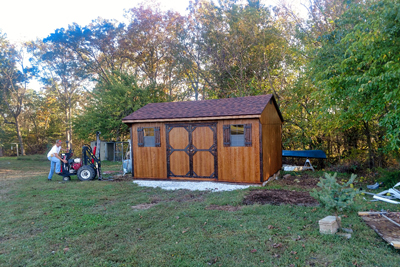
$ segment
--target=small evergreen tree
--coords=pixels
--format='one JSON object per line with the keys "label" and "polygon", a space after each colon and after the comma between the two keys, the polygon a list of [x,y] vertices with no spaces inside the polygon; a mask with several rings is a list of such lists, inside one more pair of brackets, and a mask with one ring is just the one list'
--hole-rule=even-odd
{"label": "small evergreen tree", "polygon": [[325,173],[325,178],[321,178],[317,185],[322,189],[318,190],[314,188],[310,195],[318,200],[320,204],[328,210],[334,210],[336,219],[340,228],[340,220],[338,220],[338,212],[342,209],[344,209],[350,206],[354,203],[354,197],[358,194],[358,190],[353,189],[350,186],[358,175],[352,174],[348,182],[343,184],[339,184],[336,179],[337,173],[330,175],[329,173]]}

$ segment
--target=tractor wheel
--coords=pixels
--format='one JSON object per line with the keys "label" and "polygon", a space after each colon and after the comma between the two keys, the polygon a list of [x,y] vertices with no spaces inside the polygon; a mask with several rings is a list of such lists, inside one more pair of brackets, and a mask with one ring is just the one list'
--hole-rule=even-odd
{"label": "tractor wheel", "polygon": [[71,180],[70,176],[64,176],[63,179],[63,181],[70,181]]}
{"label": "tractor wheel", "polygon": [[86,181],[94,179],[96,175],[96,173],[93,167],[89,165],[85,165],[80,168],[79,169],[77,173],[78,179],[81,181]]}

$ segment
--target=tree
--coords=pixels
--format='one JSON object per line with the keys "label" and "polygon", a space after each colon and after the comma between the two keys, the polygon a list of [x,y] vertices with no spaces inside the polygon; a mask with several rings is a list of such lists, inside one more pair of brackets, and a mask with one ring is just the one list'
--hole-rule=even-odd
{"label": "tree", "polygon": [[66,125],[65,130],[66,137],[69,142],[72,138],[72,113],[79,100],[79,94],[88,78],[88,75],[84,67],[77,58],[77,54],[62,45],[58,43],[53,43],[49,42],[45,43],[38,41],[30,44],[30,49],[36,56],[37,62],[41,67],[41,81],[45,86],[45,90],[49,91],[53,91],[57,93],[57,98],[65,113],[64,125]]}
{"label": "tree", "polygon": [[287,43],[276,27],[267,7],[261,5],[256,1],[251,1],[247,4],[241,5],[235,3],[236,1],[227,0],[218,1],[218,5],[203,1],[198,2],[192,7],[191,16],[195,18],[199,25],[195,28],[201,32],[197,35],[202,37],[201,44],[197,39],[195,44],[205,50],[205,58],[202,62],[207,62],[206,68],[212,78],[208,84],[212,87],[208,92],[211,98],[215,98],[239,96],[254,95],[268,92],[272,92],[279,99],[278,88],[281,88],[281,78],[285,68],[285,51]]}
{"label": "tree", "polygon": [[149,6],[140,5],[127,11],[126,16],[130,21],[126,28],[125,37],[120,39],[119,46],[122,58],[126,59],[132,74],[138,77],[141,77],[140,81],[145,86],[153,84],[162,85],[167,93],[168,92],[171,97],[178,93],[180,77],[178,76],[177,61],[173,54],[173,45],[176,41],[178,31],[184,22],[182,17],[179,13],[170,11],[162,12],[157,5]]}
{"label": "tree", "polygon": [[101,79],[107,82],[108,76],[108,70],[117,70],[121,71],[126,64],[120,57],[120,49],[119,44],[125,25],[121,23],[118,25],[116,21],[99,18],[87,26],[81,26],[75,23],[69,25],[67,29],[62,28],[58,29],[43,40],[46,43],[54,45],[65,50],[74,55],[76,61],[85,68],[87,74],[94,80]]}
{"label": "tree", "polygon": [[352,174],[350,178],[347,182],[343,184],[339,184],[336,179],[337,173],[330,175],[329,173],[325,173],[325,178],[321,178],[317,185],[322,189],[318,190],[314,188],[310,194],[310,195],[318,200],[322,206],[328,210],[334,210],[336,219],[341,228],[340,220],[338,217],[338,213],[343,209],[349,208],[353,205],[354,201],[354,197],[359,193],[358,190],[352,188],[352,185],[358,175]]}
{"label": "tree", "polygon": [[15,125],[16,134],[21,148],[21,154],[25,156],[25,150],[21,130],[20,116],[23,110],[26,94],[28,82],[32,78],[36,71],[34,67],[26,67],[24,64],[24,52],[23,47],[17,50],[16,46],[9,43],[0,32],[0,114],[3,119],[3,123]]}
{"label": "tree", "polygon": [[109,77],[107,81],[99,81],[92,93],[89,101],[83,109],[81,114],[74,119],[74,130],[80,139],[88,141],[95,136],[95,131],[101,131],[104,139],[119,141],[125,139],[129,136],[129,130],[127,126],[122,123],[122,119],[143,106],[149,103],[156,102],[163,102],[169,99],[161,87],[151,84],[145,87],[140,87],[135,76],[128,74],[116,71],[107,75]]}
{"label": "tree", "polygon": [[378,132],[385,131],[386,151],[398,151],[400,147],[400,131],[398,127],[400,115],[398,108],[400,100],[400,60],[398,56],[400,52],[400,21],[397,15],[400,5],[399,1],[379,0],[381,1],[368,1],[363,5],[354,5],[335,22],[335,29],[320,37],[322,45],[317,51],[316,58],[312,61],[313,75],[317,82],[318,90],[314,95],[315,99],[320,99],[324,109],[329,111],[330,116],[334,115],[346,129],[360,124],[363,129],[369,152],[369,165],[373,166],[374,151],[372,145],[373,139],[372,130],[375,124],[379,124]]}

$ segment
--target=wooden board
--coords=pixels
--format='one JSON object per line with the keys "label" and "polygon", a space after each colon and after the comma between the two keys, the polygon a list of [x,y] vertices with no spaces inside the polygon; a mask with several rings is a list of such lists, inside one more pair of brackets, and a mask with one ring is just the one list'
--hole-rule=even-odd
{"label": "wooden board", "polygon": [[168,178],[184,178],[217,179],[217,161],[216,142],[217,138],[216,131],[216,123],[183,123],[181,124],[167,124],[167,174]]}
{"label": "wooden board", "polygon": [[[223,120],[218,122],[218,180],[222,181],[244,183],[261,183],[260,178],[260,161],[259,138],[259,119],[244,119],[242,120]],[[223,147],[223,125],[229,125],[232,124],[252,124],[252,147]]]}
{"label": "wooden board", "polygon": [[281,125],[283,123],[275,106],[272,101],[270,101],[265,108],[261,115],[260,120],[261,124],[277,124]]}
{"label": "wooden board", "polygon": [[214,166],[214,157],[210,152],[206,151],[198,151],[193,156],[193,171],[196,176],[207,177],[211,177],[215,171]]}
{"label": "wooden board", "polygon": [[[166,178],[167,169],[166,162],[166,153],[165,130],[165,125],[162,123],[141,123],[139,124],[133,124],[131,128],[132,134],[132,139],[133,165],[133,176],[136,178]],[[138,127],[160,127],[160,131],[161,147],[138,147],[137,130]]]}
{"label": "wooden board", "polygon": [[183,127],[176,127],[172,129],[169,134],[169,143],[173,149],[184,149],[188,146],[189,142],[189,135],[187,130]]}
{"label": "wooden board", "polygon": [[194,131],[192,133],[192,141],[194,146],[198,149],[210,149],[214,142],[213,138],[213,134],[212,130],[208,127],[196,127]]}
{"label": "wooden board", "polygon": [[[397,249],[400,249],[400,227],[391,222],[379,214],[375,213],[363,212],[359,214],[366,223],[369,226],[380,236],[387,242],[392,245]],[[400,224],[400,212],[391,212],[383,214],[395,222]]]}
{"label": "wooden board", "polygon": [[282,168],[282,153],[281,130],[281,124],[268,124],[266,125],[262,125],[262,134],[263,156],[263,169],[264,181],[267,181],[269,177],[270,177]]}
{"label": "wooden board", "polygon": [[170,169],[173,174],[179,176],[186,176],[190,171],[189,160],[189,156],[186,152],[182,151],[174,151],[170,156]]}

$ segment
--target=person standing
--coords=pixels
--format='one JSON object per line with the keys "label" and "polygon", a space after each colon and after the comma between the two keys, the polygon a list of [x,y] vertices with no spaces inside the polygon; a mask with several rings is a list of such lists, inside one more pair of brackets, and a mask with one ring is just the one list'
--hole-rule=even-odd
{"label": "person standing", "polygon": [[62,142],[61,140],[57,140],[55,145],[53,146],[49,152],[48,151],[47,157],[51,163],[50,170],[48,178],[48,181],[51,181],[54,171],[58,174],[61,170],[61,161],[62,161],[67,164],[67,160],[62,159],[59,155],[60,150],[68,151],[66,150],[68,149],[62,149],[61,144],[62,146]]}

